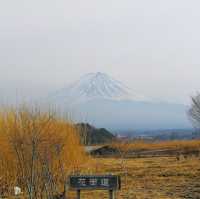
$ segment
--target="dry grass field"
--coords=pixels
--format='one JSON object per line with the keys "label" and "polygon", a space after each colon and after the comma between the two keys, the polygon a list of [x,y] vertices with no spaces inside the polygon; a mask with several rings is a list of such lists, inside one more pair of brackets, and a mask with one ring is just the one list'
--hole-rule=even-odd
{"label": "dry grass field", "polygon": [[198,150],[200,149],[200,140],[183,140],[165,141],[157,141],[138,140],[134,140],[136,141],[126,142],[115,142],[111,144],[111,146],[120,150],[121,151],[143,151],[148,150],[146,151],[155,150],[179,150],[184,152]]}
{"label": "dry grass field", "polygon": [[[149,142],[139,141],[128,143],[113,143],[111,146],[120,150],[121,157],[115,158],[111,156],[104,158],[95,158],[92,168],[85,172],[95,174],[113,174],[120,175],[122,180],[122,189],[116,193],[117,199],[200,199],[200,158],[199,154],[200,144],[200,140],[192,140],[190,141],[176,141],[154,142]],[[108,198],[108,193],[105,191],[99,191],[91,192],[83,191],[81,195],[83,199],[104,199]],[[135,155],[136,158],[127,158],[126,154],[131,153],[141,154],[142,151],[149,155],[144,157]],[[76,198],[73,192],[71,192],[70,199],[74,199]],[[161,151],[166,151],[163,157]]]}
{"label": "dry grass field", "polygon": [[[192,157],[185,159],[183,157],[179,160],[176,159],[176,157],[153,157],[151,158],[143,158],[127,159],[99,158],[95,159],[95,173],[100,173],[117,174],[121,176],[122,180],[122,189],[116,193],[117,199],[184,199],[200,199],[200,159],[196,157]],[[91,192],[83,191],[81,195],[81,199],[105,199],[109,197],[106,191],[99,191]],[[70,195],[70,199],[75,199],[75,193],[71,191]]]}

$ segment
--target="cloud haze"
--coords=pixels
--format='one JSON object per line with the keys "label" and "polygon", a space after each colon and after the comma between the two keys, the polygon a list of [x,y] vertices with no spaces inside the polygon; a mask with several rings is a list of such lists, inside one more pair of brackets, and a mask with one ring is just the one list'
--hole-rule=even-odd
{"label": "cloud haze", "polygon": [[36,0],[32,1],[18,0],[7,0],[0,3],[0,87],[1,99],[13,101],[18,96],[22,98],[41,97],[56,89],[64,86],[86,73],[99,71],[107,73],[124,82],[135,91],[147,96],[164,100],[180,103],[188,102],[189,96],[200,89],[200,60],[199,56],[200,48],[200,29],[199,25],[200,17],[199,8],[200,4],[199,0],[170,0],[166,1],[160,0],[108,0],[56,0]]}

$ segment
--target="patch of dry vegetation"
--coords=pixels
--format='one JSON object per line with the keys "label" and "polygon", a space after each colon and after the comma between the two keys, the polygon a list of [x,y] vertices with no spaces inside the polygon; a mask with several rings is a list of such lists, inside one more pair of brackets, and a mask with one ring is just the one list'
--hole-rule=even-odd
{"label": "patch of dry vegetation", "polygon": [[111,145],[114,148],[116,148],[122,151],[134,151],[153,150],[165,150],[169,149],[174,150],[195,150],[195,149],[199,150],[200,148],[200,140],[184,140],[166,141],[159,141],[155,142],[149,141],[149,142],[141,140],[136,140],[138,141],[124,142],[116,142]]}
{"label": "patch of dry vegetation", "polygon": [[18,110],[9,109],[0,113],[0,195],[5,195],[9,196],[13,194],[13,187],[17,186],[21,187],[28,199],[47,198],[52,198],[52,196],[61,192],[62,191],[67,191],[67,178],[69,174],[79,171],[82,166],[87,163],[89,159],[86,155],[83,148],[80,144],[79,137],[77,131],[72,124],[66,120],[58,118],[54,113],[44,113],[39,111],[38,109],[32,110],[26,108],[22,108]]}
{"label": "patch of dry vegetation", "polygon": [[[126,159],[125,161],[127,173],[122,170],[121,163],[122,163],[120,158],[96,158],[96,164],[98,168],[98,174],[113,174],[120,175],[122,179],[122,190],[116,192],[117,199],[200,199],[200,161],[198,158],[182,159],[178,162],[175,157],[152,157],[150,158]],[[107,191],[83,191],[81,195],[83,199],[92,199],[96,198],[103,199],[107,199],[108,195]],[[74,192],[70,192],[70,199],[75,199],[76,197]]]}
{"label": "patch of dry vegetation", "polygon": [[[175,158],[177,156],[159,157],[131,158],[126,158],[126,153],[129,151],[141,151],[145,150],[149,151],[158,150],[184,150],[188,151],[193,150],[199,150],[200,146],[200,140],[193,140],[191,141],[178,141],[154,142],[156,143],[139,141],[128,143],[123,142],[111,144],[115,147],[119,149],[121,155],[116,158],[109,157],[105,158],[96,158],[96,162],[93,167],[94,168],[90,173],[97,174],[111,174],[120,175],[122,180],[122,189],[116,193],[118,199],[200,199],[200,160],[199,156],[189,156],[185,159],[183,155],[180,159]],[[105,191],[82,191],[82,199],[90,199],[99,198],[104,199],[108,198],[108,193]],[[72,191],[70,194],[70,199],[75,199],[76,197]]]}

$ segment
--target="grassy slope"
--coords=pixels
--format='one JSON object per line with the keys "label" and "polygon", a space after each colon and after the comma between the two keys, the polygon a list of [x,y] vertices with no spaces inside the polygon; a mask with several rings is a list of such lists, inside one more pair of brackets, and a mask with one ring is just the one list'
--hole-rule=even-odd
{"label": "grassy slope", "polygon": [[118,149],[123,151],[127,151],[131,150],[132,151],[151,150],[165,150],[169,149],[174,150],[185,150],[200,149],[200,140],[186,140],[184,141],[176,140],[174,141],[168,141],[152,142],[138,141],[127,143],[120,142],[118,143],[113,143],[111,146]]}
{"label": "grassy slope", "polygon": [[[200,198],[200,158],[190,155],[185,159],[182,155],[179,161],[176,157],[155,157],[127,159],[119,158],[100,158],[94,159],[94,165],[92,170],[89,170],[85,173],[101,174],[110,173],[120,175],[122,179],[122,190],[117,192],[117,199],[196,199]],[[191,141],[179,141],[156,143],[150,143],[138,142],[127,145],[114,145],[117,147],[121,147],[124,149],[139,150],[178,149],[182,150],[199,149],[200,147],[200,141],[196,140]],[[105,199],[109,197],[106,191],[99,191],[89,192],[85,191],[81,194],[83,199]],[[75,199],[75,193],[71,192],[70,199]]]}
{"label": "grassy slope", "polygon": [[[151,158],[129,159],[124,160],[120,159],[96,159],[96,163],[98,166],[98,173],[107,173],[118,174],[122,176],[122,190],[117,192],[117,198],[120,199],[174,199],[188,198],[192,199],[199,198],[196,196],[200,196],[200,171],[199,167],[200,163],[200,160],[196,158],[186,159],[188,160],[183,159],[178,162],[174,157],[168,158],[161,157],[157,158]],[[91,199],[98,198],[105,199],[109,197],[106,191],[97,191],[93,192],[82,192],[82,199]],[[75,199],[75,195],[71,192],[71,198]],[[123,163],[125,166],[122,170]],[[127,172],[127,180],[126,177],[126,170]]]}

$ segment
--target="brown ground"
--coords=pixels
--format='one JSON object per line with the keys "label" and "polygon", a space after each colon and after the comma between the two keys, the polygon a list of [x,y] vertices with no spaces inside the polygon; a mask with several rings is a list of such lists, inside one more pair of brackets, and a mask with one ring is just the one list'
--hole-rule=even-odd
{"label": "brown ground", "polygon": [[[122,159],[106,158],[99,158],[95,159],[96,163],[96,168],[99,173],[116,174],[120,175],[122,179],[122,189],[116,193],[117,199],[184,199],[200,199],[200,159],[196,157],[190,157],[186,159],[182,158],[178,160],[174,157],[152,157],[150,158]],[[106,191],[99,191],[91,192],[83,191],[81,195],[81,199],[105,199],[109,197]],[[71,191],[70,195],[70,199],[75,199],[75,193]]]}

